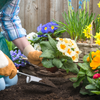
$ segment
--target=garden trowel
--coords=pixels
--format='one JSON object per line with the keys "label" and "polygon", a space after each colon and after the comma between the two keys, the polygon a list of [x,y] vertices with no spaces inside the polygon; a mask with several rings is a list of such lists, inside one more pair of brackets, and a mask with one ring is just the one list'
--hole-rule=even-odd
{"label": "garden trowel", "polygon": [[25,73],[19,72],[17,69],[17,73],[21,74],[26,76],[26,83],[32,83],[36,84],[34,83],[41,85],[52,87],[57,88],[51,81],[46,78],[41,78],[31,75],[29,75]]}

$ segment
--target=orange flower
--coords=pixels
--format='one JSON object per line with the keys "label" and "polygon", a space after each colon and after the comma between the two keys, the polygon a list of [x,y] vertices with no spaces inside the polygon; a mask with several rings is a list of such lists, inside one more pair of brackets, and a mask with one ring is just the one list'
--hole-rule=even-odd
{"label": "orange flower", "polygon": [[89,56],[88,58],[87,56],[87,62],[91,61],[90,60]]}
{"label": "orange flower", "polygon": [[95,56],[90,64],[90,68],[91,66],[94,71],[99,65],[100,67],[100,56],[98,55],[96,55],[96,58]]}
{"label": "orange flower", "polygon": [[[93,58],[96,54],[96,52],[92,52],[92,60]],[[89,56],[88,58],[87,56],[87,62],[91,61],[90,60]]]}

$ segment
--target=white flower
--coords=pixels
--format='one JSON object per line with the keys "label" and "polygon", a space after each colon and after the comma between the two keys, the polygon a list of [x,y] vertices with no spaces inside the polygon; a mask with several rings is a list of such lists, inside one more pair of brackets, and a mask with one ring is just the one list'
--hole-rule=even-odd
{"label": "white flower", "polygon": [[61,41],[62,43],[63,39],[64,38],[56,38],[57,41],[58,39],[59,43]]}
{"label": "white flower", "polygon": [[69,46],[68,48],[65,52],[65,54],[66,56],[71,57],[75,55],[75,53]]}
{"label": "white flower", "polygon": [[34,49],[40,51],[41,51],[41,48],[39,43],[35,43],[37,44],[34,44]]}
{"label": "white flower", "polygon": [[58,42],[56,46],[57,46],[58,50],[62,52],[62,53],[66,53],[65,52],[67,48],[69,46],[64,43],[66,42]]}
{"label": "white flower", "polygon": [[33,32],[32,32],[28,34],[26,38],[29,40],[33,40],[33,37],[37,37],[38,36],[37,33]]}
{"label": "white flower", "polygon": [[72,60],[75,62],[78,62],[79,56],[78,54],[74,54],[76,55],[72,56]]}

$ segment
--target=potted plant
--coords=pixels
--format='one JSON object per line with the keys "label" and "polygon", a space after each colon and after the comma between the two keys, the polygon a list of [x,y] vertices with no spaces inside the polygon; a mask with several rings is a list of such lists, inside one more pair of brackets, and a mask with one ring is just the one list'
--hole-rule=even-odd
{"label": "potted plant", "polygon": [[76,64],[73,62],[77,62],[79,57],[79,55],[81,52],[77,46],[74,40],[73,40],[66,38],[56,38],[56,40],[54,40],[49,34],[48,36],[48,41],[44,41],[40,42],[40,45],[43,53],[42,54],[40,57],[43,57],[42,63],[44,67],[49,68],[57,67],[58,69],[60,68],[66,70],[66,72],[70,72],[69,71],[74,73],[78,73],[78,69]]}

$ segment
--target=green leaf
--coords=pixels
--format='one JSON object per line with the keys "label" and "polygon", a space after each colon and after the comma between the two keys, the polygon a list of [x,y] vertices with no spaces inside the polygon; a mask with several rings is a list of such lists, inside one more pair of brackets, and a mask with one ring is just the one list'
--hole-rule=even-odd
{"label": "green leaf", "polygon": [[79,77],[75,83],[73,83],[73,87],[75,88],[79,86],[82,81],[85,77],[80,77],[80,79]]}
{"label": "green leaf", "polygon": [[[37,37],[33,38],[34,39],[30,42],[36,43],[40,41],[39,40],[42,38],[38,37]],[[27,40],[29,41],[31,40]]]}
{"label": "green leaf", "polygon": [[87,63],[78,63],[78,64],[82,69],[87,70],[89,69],[89,67]]}
{"label": "green leaf", "polygon": [[100,91],[90,91],[95,94],[100,95]]}
{"label": "green leaf", "polygon": [[89,83],[94,84],[95,82],[95,80],[93,78],[87,77],[87,81],[88,79]]}
{"label": "green leaf", "polygon": [[46,49],[44,52],[43,51],[40,57],[47,58],[54,58],[54,51]]}
{"label": "green leaf", "polygon": [[75,82],[79,79],[77,77],[73,77],[73,78],[68,79],[73,82]]}
{"label": "green leaf", "polygon": [[54,67],[54,65],[52,63],[52,59],[48,59],[48,60],[44,58],[43,57],[42,63],[44,67],[49,68]]}
{"label": "green leaf", "polygon": [[49,35],[48,36],[49,42],[51,46],[55,49],[57,49],[56,45],[56,41]]}
{"label": "green leaf", "polygon": [[82,70],[80,70],[78,74],[78,76],[83,77],[81,76],[85,76],[86,72],[85,74],[86,71]]}
{"label": "green leaf", "polygon": [[53,66],[54,64],[57,68],[61,68],[63,65],[61,61],[59,59],[55,58],[54,60],[53,58]]}
{"label": "green leaf", "polygon": [[92,84],[90,84],[84,87],[87,89],[96,89],[96,87]]}
{"label": "green leaf", "polygon": [[90,92],[84,88],[81,88],[80,93],[80,94],[84,95],[88,95],[86,94],[91,95],[92,95],[91,92]]}
{"label": "green leaf", "polygon": [[79,69],[78,69],[76,64],[72,62],[70,62],[72,63],[68,62],[68,59],[66,63],[64,63],[64,68],[63,69],[67,70],[67,68],[70,72],[77,73],[79,72]]}
{"label": "green leaf", "polygon": [[41,35],[44,34],[40,31],[36,33],[39,35]]}
{"label": "green leaf", "polygon": [[44,41],[40,42],[40,44],[42,51],[45,51],[47,49],[54,50],[48,41]]}
{"label": "green leaf", "polygon": [[87,76],[93,77],[92,76],[94,75],[94,71],[89,68],[86,72]]}
{"label": "green leaf", "polygon": [[87,58],[89,55],[88,54],[84,56],[83,59],[84,62],[87,62]]}

